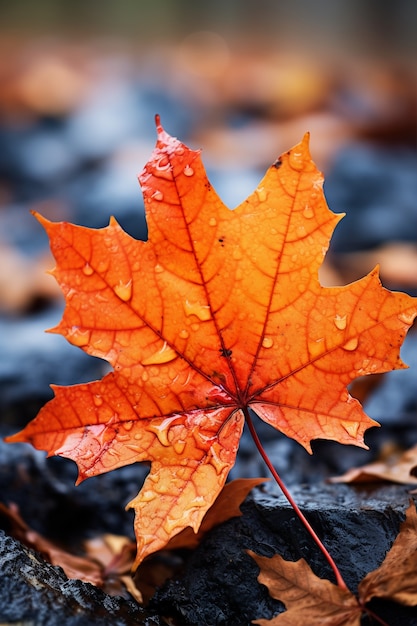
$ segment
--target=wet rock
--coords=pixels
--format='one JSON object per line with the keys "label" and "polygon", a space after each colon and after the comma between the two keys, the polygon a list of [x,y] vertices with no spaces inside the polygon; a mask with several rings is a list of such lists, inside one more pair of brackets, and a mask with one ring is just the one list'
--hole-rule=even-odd
{"label": "wet rock", "polygon": [[[269,619],[285,609],[280,602],[271,599],[266,589],[257,582],[258,566],[245,551],[249,549],[268,558],[279,552],[287,560],[306,559],[317,576],[334,580],[331,569],[283,496],[264,492],[257,488],[242,506],[243,516],[229,521],[213,530],[190,556],[185,571],[181,576],[169,581],[155,595],[150,605],[161,614],[176,615],[180,624],[195,625],[202,624],[236,626],[249,626],[252,620],[259,618]],[[359,583],[365,575],[380,565],[397,534],[409,501],[408,488],[399,486],[357,488],[351,485],[320,485],[293,488],[294,497],[337,563],[350,589],[355,592]],[[417,609],[375,600],[372,607],[392,626],[411,626],[417,624]],[[370,623],[364,618],[363,625]]]}
{"label": "wet rock", "polygon": [[383,146],[369,142],[357,142],[348,146],[339,153],[332,167],[326,174],[325,192],[329,206],[336,212],[347,212],[342,224],[336,229],[331,242],[331,252],[338,253],[372,248],[389,241],[415,241],[415,233],[410,225],[416,223],[416,208],[415,199],[417,191],[417,179],[415,175],[417,164],[415,148]]}
{"label": "wet rock", "polygon": [[[46,537],[72,549],[79,549],[85,539],[107,533],[122,535],[133,538],[133,511],[125,511],[125,506],[138,492],[148,471],[148,464],[133,464],[85,481],[76,487],[77,467],[71,460],[56,457],[47,459],[44,452],[36,450],[28,444],[7,444],[0,439],[0,501],[8,507],[12,502],[17,506],[22,517],[29,526]],[[8,526],[2,526],[7,532]],[[0,430],[0,435],[7,433]]]}
{"label": "wet rock", "polygon": [[91,624],[105,626],[121,626],[134,624],[140,626],[161,626],[166,623],[154,613],[147,611],[134,602],[120,597],[109,596],[93,585],[77,580],[69,580],[60,568],[45,563],[39,555],[23,546],[0,530],[0,577],[1,583],[0,606],[0,622],[5,623],[23,623],[28,626],[87,626]]}
{"label": "wet rock", "polygon": [[50,383],[59,384],[71,384],[91,380],[102,376],[108,368],[102,360],[91,357],[71,346],[64,338],[57,335],[45,335],[45,329],[55,326],[62,316],[62,308],[50,307],[32,315],[19,318],[0,317],[1,352],[2,356],[0,363],[0,407],[11,406],[23,401],[31,401],[38,399],[45,402],[53,396],[49,388]]}

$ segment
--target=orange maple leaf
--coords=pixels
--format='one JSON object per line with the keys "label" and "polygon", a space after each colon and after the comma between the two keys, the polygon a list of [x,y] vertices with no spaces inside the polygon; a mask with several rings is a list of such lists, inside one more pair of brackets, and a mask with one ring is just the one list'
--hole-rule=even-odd
{"label": "orange maple leaf", "polygon": [[108,227],[96,230],[65,223],[52,223],[38,215],[49,236],[57,266],[53,272],[65,295],[66,305],[62,321],[53,331],[90,354],[107,360],[115,370],[99,381],[67,387],[52,386],[56,395],[24,430],[7,441],[29,441],[36,447],[75,460],[79,469],[78,481],[136,461],[151,461],[151,469],[139,494],[127,506],[135,509],[135,529],[138,547],[136,565],[188,525],[196,532],[204,515],[219,493],[234,462],[245,419],[250,408],[262,419],[302,444],[309,452],[311,439],[323,438],[364,447],[363,432],[374,423],[345,389],[355,376],[405,367],[399,356],[400,345],[417,312],[416,302],[410,296],[383,289],[376,270],[350,286],[322,288],[317,277],[334,227],[341,218],[328,210],[322,191],[323,180],[309,154],[307,137],[273,164],[253,194],[232,212],[225,206],[210,185],[199,154],[166,133],[157,119],[158,136],[155,151],[139,177],[144,195],[149,237],[147,242],[132,239],[112,218]]}

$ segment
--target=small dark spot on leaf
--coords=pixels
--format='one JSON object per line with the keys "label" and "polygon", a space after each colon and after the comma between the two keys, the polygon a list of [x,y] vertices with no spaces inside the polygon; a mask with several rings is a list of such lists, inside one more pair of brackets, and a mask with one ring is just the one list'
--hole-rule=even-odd
{"label": "small dark spot on leaf", "polygon": [[222,357],[227,357],[225,358],[231,357],[232,353],[232,350],[224,348],[222,348],[219,350]]}
{"label": "small dark spot on leaf", "polygon": [[281,159],[277,159],[273,164],[273,168],[274,167],[277,169],[279,169],[282,164],[282,160]]}

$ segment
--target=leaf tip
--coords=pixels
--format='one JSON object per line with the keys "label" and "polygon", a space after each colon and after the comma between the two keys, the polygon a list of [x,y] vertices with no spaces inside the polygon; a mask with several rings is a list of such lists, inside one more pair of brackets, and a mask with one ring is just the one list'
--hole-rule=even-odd
{"label": "leaf tip", "polygon": [[155,123],[158,134],[162,132],[163,132],[163,128],[161,124],[160,114],[155,114]]}
{"label": "leaf tip", "polygon": [[35,210],[31,210],[30,212],[45,229],[50,222],[50,220],[49,220],[43,216],[38,212]]}

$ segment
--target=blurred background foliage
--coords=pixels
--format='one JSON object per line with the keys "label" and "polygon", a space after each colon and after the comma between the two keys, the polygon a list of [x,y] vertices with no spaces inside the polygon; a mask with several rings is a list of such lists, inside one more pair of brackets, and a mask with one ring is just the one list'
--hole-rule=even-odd
{"label": "blurred background foliage", "polygon": [[417,208],[416,101],[417,3],[413,0],[237,0],[201,2],[188,0],[120,0],[116,2],[89,0],[1,0],[0,5],[0,347],[0,404],[22,395],[22,385],[31,383],[28,393],[43,393],[49,382],[79,382],[81,364],[75,357],[73,371],[68,357],[63,368],[62,350],[78,354],[61,337],[45,337],[42,329],[56,324],[63,303],[60,291],[44,269],[53,265],[44,233],[29,211],[34,208],[53,221],[65,219],[92,227],[104,226],[113,214],[134,237],[146,238],[146,224],[137,178],[155,143],[154,115],[159,112],[166,130],[195,148],[201,148],[209,177],[224,202],[233,208],[255,188],[269,164],[310,130],[312,156],[325,175],[325,191],[331,210],[346,213],[333,238],[321,278],[324,284],[343,284],[364,275],[379,262],[386,287],[417,293]]}

